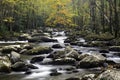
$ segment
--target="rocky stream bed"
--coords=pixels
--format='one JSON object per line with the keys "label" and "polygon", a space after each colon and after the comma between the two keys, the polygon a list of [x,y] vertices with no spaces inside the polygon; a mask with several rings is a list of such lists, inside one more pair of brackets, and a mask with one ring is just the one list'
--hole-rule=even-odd
{"label": "rocky stream bed", "polygon": [[92,45],[90,45],[88,41],[81,37],[77,38],[76,42],[70,42],[69,38],[67,37],[70,37],[65,34],[65,31],[52,31],[52,34],[48,33],[48,31],[44,32],[40,30],[37,30],[30,33],[25,33],[20,36],[18,41],[0,41],[0,80],[120,80],[120,64],[119,66],[120,60],[120,47],[118,46],[106,46],[102,47],[97,45],[97,44],[101,45],[102,44],[107,44],[107,42],[105,41],[91,41]]}

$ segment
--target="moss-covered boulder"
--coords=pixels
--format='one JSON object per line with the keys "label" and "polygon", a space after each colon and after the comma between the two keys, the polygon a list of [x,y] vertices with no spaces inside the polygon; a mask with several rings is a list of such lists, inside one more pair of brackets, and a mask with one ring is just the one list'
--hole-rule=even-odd
{"label": "moss-covered boulder", "polygon": [[11,67],[10,69],[11,66],[11,63],[8,57],[6,56],[0,56],[0,72],[7,72],[7,73],[11,71]]}
{"label": "moss-covered boulder", "polygon": [[42,56],[36,56],[38,57],[33,57],[30,62],[32,63],[39,62],[44,61],[42,60],[46,57]]}
{"label": "moss-covered boulder", "polygon": [[25,52],[24,54],[29,55],[34,55],[47,54],[53,51],[50,47],[43,47],[39,46],[41,47],[36,47]]}
{"label": "moss-covered boulder", "polygon": [[115,51],[120,52],[120,46],[112,46],[108,49],[111,51]]}
{"label": "moss-covered boulder", "polygon": [[17,49],[15,47],[11,46],[6,46],[2,48],[1,51],[3,53],[11,53],[13,51],[17,51]]}
{"label": "moss-covered boulder", "polygon": [[88,56],[87,56],[81,60],[78,64],[78,67],[83,68],[91,68],[103,66],[104,61],[105,63],[106,58],[104,56],[97,54],[93,54]]}
{"label": "moss-covered boulder", "polygon": [[29,69],[26,63],[24,62],[17,62],[11,66],[11,68],[12,70],[17,72],[22,71],[27,71]]}

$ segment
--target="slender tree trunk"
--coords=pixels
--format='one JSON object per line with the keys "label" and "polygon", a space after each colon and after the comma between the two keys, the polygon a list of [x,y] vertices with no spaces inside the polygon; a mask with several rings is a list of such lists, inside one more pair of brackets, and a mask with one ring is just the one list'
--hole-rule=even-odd
{"label": "slender tree trunk", "polygon": [[109,0],[109,21],[110,19],[109,26],[109,30],[112,35],[113,33],[113,22],[112,18],[113,14],[112,7],[112,0]]}
{"label": "slender tree trunk", "polygon": [[118,18],[117,5],[117,0],[114,0],[114,27],[115,33],[115,37],[118,37],[119,25],[118,26],[119,23]]}
{"label": "slender tree trunk", "polygon": [[104,12],[104,0],[100,0],[101,2],[101,24],[103,28],[103,32],[105,32],[105,25]]}
{"label": "slender tree trunk", "polygon": [[90,9],[91,21],[90,20],[91,27],[93,32],[97,33],[96,22],[96,6],[95,8],[96,5],[95,4],[96,0],[90,0]]}

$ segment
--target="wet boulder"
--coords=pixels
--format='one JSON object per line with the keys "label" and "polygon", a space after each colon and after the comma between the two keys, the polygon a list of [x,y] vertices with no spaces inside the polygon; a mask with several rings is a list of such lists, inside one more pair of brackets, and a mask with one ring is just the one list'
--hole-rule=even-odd
{"label": "wet boulder", "polygon": [[56,44],[51,47],[53,48],[63,48],[60,44]]}
{"label": "wet boulder", "polygon": [[11,66],[11,68],[12,70],[17,72],[26,71],[29,69],[25,62],[17,62]]}
{"label": "wet boulder", "polygon": [[10,55],[10,59],[13,64],[21,60],[20,58],[21,58],[20,54],[16,52],[12,51]]}
{"label": "wet boulder", "polygon": [[29,55],[34,55],[47,54],[53,51],[50,47],[43,47],[39,46],[41,47],[36,47],[25,52],[24,54]]}
{"label": "wet boulder", "polygon": [[7,56],[0,56],[0,72],[5,72],[6,73],[11,72],[11,67],[10,69],[11,65],[11,62]]}
{"label": "wet boulder", "polygon": [[118,70],[106,70],[106,71],[100,74],[95,80],[120,80],[120,71]]}
{"label": "wet boulder", "polygon": [[111,51],[115,51],[120,52],[120,46],[112,46],[108,49]]}
{"label": "wet boulder", "polygon": [[30,62],[33,63],[39,62],[44,61],[42,60],[46,57],[42,56],[36,56],[38,57],[33,57]]}
{"label": "wet boulder", "polygon": [[73,58],[76,60],[78,59],[78,57],[80,54],[75,50],[70,47],[66,47],[64,51],[56,51],[48,56],[48,57],[52,57],[53,59],[66,58],[64,57]]}
{"label": "wet boulder", "polygon": [[32,43],[37,42],[41,42],[41,40],[39,36],[35,36],[30,38],[29,37],[28,42],[34,42]]}
{"label": "wet boulder", "polygon": [[7,53],[8,54],[12,52],[13,51],[17,51],[17,49],[13,46],[4,46],[1,50],[2,53]]}
{"label": "wet boulder", "polygon": [[102,66],[106,59],[106,58],[101,55],[97,54],[92,55],[94,54],[90,55],[84,58],[80,61],[79,60],[78,67],[83,68],[91,68],[98,67]]}
{"label": "wet boulder", "polygon": [[31,38],[27,40],[30,42],[57,42],[57,39],[53,39],[49,37],[45,36],[33,36],[35,37],[31,37]]}

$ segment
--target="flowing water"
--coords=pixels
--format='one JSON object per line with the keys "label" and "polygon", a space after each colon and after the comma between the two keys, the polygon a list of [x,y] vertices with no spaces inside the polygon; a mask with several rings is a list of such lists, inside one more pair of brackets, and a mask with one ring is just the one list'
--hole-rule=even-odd
{"label": "flowing water", "polygon": [[[0,80],[65,80],[67,78],[76,76],[80,77],[87,73],[96,73],[97,71],[98,70],[90,69],[78,69],[79,72],[77,73],[71,73],[71,74],[66,71],[67,70],[62,70],[65,68],[72,67],[70,66],[66,66],[68,65],[64,66],[56,65],[57,66],[49,65],[41,65],[38,63],[34,64],[32,64],[38,67],[40,69],[36,69],[32,70],[32,74],[27,75],[23,72],[13,72],[9,74],[0,74]],[[76,46],[72,46],[74,49],[79,50],[84,53],[90,54],[94,53],[98,53],[98,52],[100,48],[90,47],[84,47]],[[64,32],[59,32],[59,34],[63,35],[62,36],[54,37],[53,38],[58,40],[58,43],[62,46],[64,47],[65,45],[64,46],[64,41],[67,37],[65,36]],[[60,72],[64,74],[57,76],[51,76],[49,75],[53,69],[57,69],[59,73]],[[52,42],[47,42],[49,43],[39,43],[40,46],[50,46],[50,47],[54,44],[58,44],[55,42],[56,43]],[[29,60],[34,56],[30,56],[22,55],[23,60],[29,63],[30,62]],[[113,57],[113,55],[109,55],[108,59],[110,59],[114,60],[118,62],[120,62],[120,58],[118,57]],[[82,38],[80,38],[79,41],[85,43],[85,40]],[[51,59],[45,58],[44,61],[48,61]],[[56,35],[58,34],[58,32],[53,33]],[[64,50],[64,48],[60,49],[58,50]],[[61,70],[62,67],[63,69]],[[57,50],[56,48],[55,50]]]}

